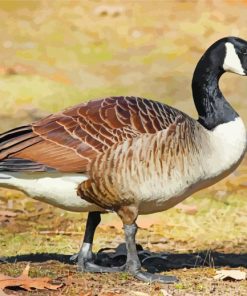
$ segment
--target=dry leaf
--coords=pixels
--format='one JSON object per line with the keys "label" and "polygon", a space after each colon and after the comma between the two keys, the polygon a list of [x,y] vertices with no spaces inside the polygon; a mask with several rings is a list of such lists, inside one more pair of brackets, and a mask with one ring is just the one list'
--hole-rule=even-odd
{"label": "dry leaf", "polygon": [[24,289],[28,291],[30,291],[34,289],[42,290],[47,289],[52,290],[56,290],[62,286],[64,284],[54,284],[48,283],[52,280],[51,279],[47,277],[39,278],[32,278],[28,276],[30,265],[28,264],[25,268],[22,274],[18,277],[13,277],[0,274],[0,292],[4,294],[3,289],[9,287],[19,287]]}
{"label": "dry leaf", "polygon": [[216,271],[216,276],[215,274],[214,279],[221,280],[245,280],[247,277],[246,272],[245,272],[238,270],[219,270],[221,271]]}
{"label": "dry leaf", "polygon": [[177,205],[176,204],[175,208],[187,214],[192,215],[196,214],[198,210],[196,206],[194,205],[188,205],[181,203]]}

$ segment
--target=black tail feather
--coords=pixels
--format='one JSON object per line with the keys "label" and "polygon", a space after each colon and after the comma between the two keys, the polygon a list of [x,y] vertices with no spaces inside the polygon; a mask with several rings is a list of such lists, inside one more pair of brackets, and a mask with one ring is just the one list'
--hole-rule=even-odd
{"label": "black tail feather", "polygon": [[34,162],[33,161],[19,158],[8,158],[0,161],[0,171],[17,172],[49,172],[54,171],[56,170],[52,168],[40,163]]}

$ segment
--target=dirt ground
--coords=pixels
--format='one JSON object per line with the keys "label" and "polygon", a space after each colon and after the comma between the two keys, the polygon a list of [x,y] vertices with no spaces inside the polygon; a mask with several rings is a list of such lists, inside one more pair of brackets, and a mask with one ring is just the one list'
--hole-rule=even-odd
{"label": "dirt ground", "polygon": [[[165,102],[195,116],[190,87],[194,67],[203,52],[214,41],[227,35],[236,35],[247,39],[246,14],[246,1],[59,1],[2,1],[0,3],[0,89],[0,127],[1,131],[29,122],[66,107],[89,99],[111,95],[137,95]],[[210,188],[194,195],[177,207],[162,213],[139,217],[138,221],[139,229],[137,239],[144,249],[172,254],[170,263],[171,269],[164,273],[176,275],[180,281],[173,285],[140,283],[127,274],[79,274],[75,265],[69,264],[69,256],[78,251],[85,227],[86,214],[70,213],[33,200],[18,191],[0,189],[0,258],[5,258],[5,262],[0,263],[0,274],[19,276],[27,263],[31,262],[30,277],[48,276],[55,282],[63,283],[63,287],[55,291],[29,291],[5,289],[6,294],[19,295],[106,295],[166,296],[173,295],[247,295],[247,281],[221,281],[213,279],[218,269],[237,269],[247,272],[247,200],[246,196],[247,180],[247,159],[237,170],[226,179]],[[246,78],[228,74],[224,76],[220,84],[226,96],[246,122],[247,118],[247,89]],[[115,214],[104,215],[95,237],[94,252],[106,247],[114,248],[123,242],[122,226]],[[202,252],[202,259],[199,263],[196,255]]]}

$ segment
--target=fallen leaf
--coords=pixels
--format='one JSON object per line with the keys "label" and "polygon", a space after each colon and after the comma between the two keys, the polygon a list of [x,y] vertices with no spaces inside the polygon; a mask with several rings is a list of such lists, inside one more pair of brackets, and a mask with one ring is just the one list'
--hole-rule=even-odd
{"label": "fallen leaf", "polygon": [[247,276],[246,272],[241,271],[237,270],[219,270],[221,271],[216,271],[216,276],[215,274],[214,279],[221,280],[245,280],[247,277]]}
{"label": "fallen leaf", "polygon": [[39,278],[33,278],[29,277],[29,273],[30,265],[28,264],[23,271],[23,272],[19,277],[15,277],[7,276],[3,274],[0,274],[0,292],[3,294],[0,296],[4,295],[3,289],[5,288],[14,287],[19,287],[28,291],[30,291],[34,289],[42,290],[47,289],[52,290],[56,290],[62,286],[64,284],[54,284],[48,283],[52,280],[51,279],[47,277]]}
{"label": "fallen leaf", "polygon": [[176,204],[175,208],[187,214],[192,215],[196,214],[198,210],[196,206],[194,205],[188,205],[181,203],[177,205]]}

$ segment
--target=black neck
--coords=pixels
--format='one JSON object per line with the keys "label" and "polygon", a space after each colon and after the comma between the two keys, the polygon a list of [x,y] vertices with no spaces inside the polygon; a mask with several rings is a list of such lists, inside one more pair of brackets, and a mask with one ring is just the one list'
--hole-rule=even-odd
{"label": "black neck", "polygon": [[199,62],[196,68],[193,76],[192,85],[192,89],[194,101],[199,117],[198,122],[210,131],[220,124],[235,120],[234,119],[239,116],[236,112],[226,100],[220,91],[218,83],[220,78],[224,71],[220,66],[224,62],[219,58],[215,58],[212,52],[206,52]]}

